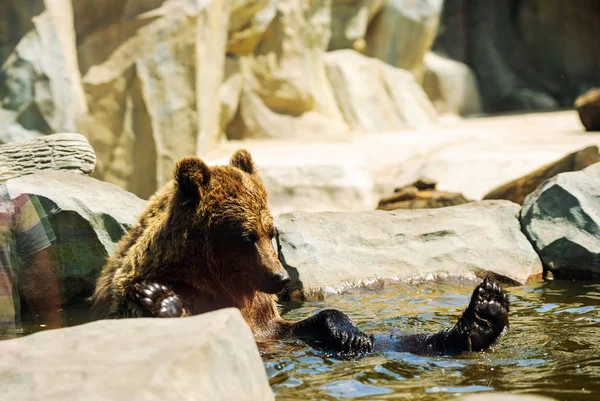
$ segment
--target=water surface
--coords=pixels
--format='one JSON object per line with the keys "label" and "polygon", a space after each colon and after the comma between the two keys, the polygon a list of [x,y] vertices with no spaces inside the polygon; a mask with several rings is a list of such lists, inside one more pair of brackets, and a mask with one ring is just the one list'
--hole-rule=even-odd
{"label": "water surface", "polygon": [[[561,400],[600,400],[600,283],[550,281],[509,288],[511,307],[509,332],[492,351],[466,354],[455,357],[425,357],[402,353],[380,353],[353,360],[343,360],[327,357],[300,343],[285,343],[278,341],[259,344],[266,371],[278,401],[321,400],[446,400],[462,393],[501,391],[546,395]],[[411,332],[435,331],[451,326],[466,306],[476,282],[427,282],[423,283],[394,283],[376,291],[358,290],[348,294],[330,296],[324,301],[282,305],[283,317],[296,321],[328,307],[345,311],[365,332],[386,333],[393,329]],[[64,325],[76,325],[90,320],[89,311],[83,307],[67,310]],[[45,329],[31,324],[31,317],[25,314],[21,335]]]}
{"label": "water surface", "polygon": [[[561,400],[600,400],[600,283],[551,281],[509,288],[511,306],[511,328],[495,349],[487,352],[466,354],[456,357],[426,357],[394,352],[377,354],[353,360],[341,360],[324,356],[301,344],[284,344],[276,342],[261,345],[266,370],[277,400],[436,400],[449,399],[461,393],[500,391],[546,395]],[[377,291],[360,290],[353,293],[328,297],[325,302],[307,302],[300,305],[283,305],[285,319],[300,320],[322,309],[335,308],[345,312],[366,332],[386,333],[393,328],[411,332],[436,331],[452,325],[464,309],[476,282],[393,284]]]}

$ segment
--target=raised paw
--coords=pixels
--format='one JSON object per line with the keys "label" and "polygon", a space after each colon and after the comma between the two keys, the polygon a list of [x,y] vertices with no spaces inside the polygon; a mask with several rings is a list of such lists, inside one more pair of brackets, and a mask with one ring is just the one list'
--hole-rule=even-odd
{"label": "raised paw", "polygon": [[469,306],[461,318],[463,326],[467,333],[469,338],[470,347],[472,351],[480,351],[488,348],[495,343],[509,323],[508,317],[509,309],[509,305],[508,296],[496,281],[487,276],[483,281],[473,292]]}
{"label": "raised paw", "polygon": [[161,284],[155,283],[140,283],[136,289],[136,295],[143,306],[155,317],[179,317],[184,315],[184,309],[180,298],[172,291],[167,287]]}

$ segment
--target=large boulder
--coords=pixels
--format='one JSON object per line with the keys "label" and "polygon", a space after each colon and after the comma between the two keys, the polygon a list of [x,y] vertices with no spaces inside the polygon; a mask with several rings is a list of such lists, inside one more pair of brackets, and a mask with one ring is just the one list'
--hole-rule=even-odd
{"label": "large boulder", "polygon": [[427,126],[436,121],[437,115],[428,97],[409,72],[391,66],[377,59],[364,56],[354,50],[339,50],[326,53],[325,58],[327,75],[333,89],[337,103],[348,125],[352,128],[367,132],[380,132]]}
{"label": "large boulder", "polygon": [[545,268],[557,279],[600,279],[600,162],[580,171],[560,174],[547,181],[526,198],[521,213],[521,223],[524,231],[543,261]]}
{"label": "large boulder", "polygon": [[482,105],[476,77],[469,67],[465,64],[439,55],[433,52],[428,52],[424,58],[424,67],[423,88],[438,112],[465,115],[477,114],[482,112]]}
{"label": "large boulder", "polygon": [[313,298],[354,285],[366,285],[394,279],[428,279],[443,277],[473,278],[491,273],[513,283],[524,284],[530,277],[542,274],[542,265],[533,248],[521,231],[518,216],[520,206],[507,201],[487,201],[437,209],[387,212],[379,211],[355,213],[325,212],[318,213],[300,212],[285,213],[276,217],[275,221],[278,232],[277,243],[280,259],[294,280],[288,289],[292,297],[301,296]]}
{"label": "large boulder", "polygon": [[[77,53],[90,113],[79,121],[80,130],[90,141],[98,156],[96,177],[114,183],[144,198],[148,197],[170,179],[173,165],[181,157],[206,151],[223,137],[220,124],[221,107],[218,101],[224,74],[230,12],[229,2],[216,1],[198,2],[128,2],[126,7],[122,2],[108,1],[92,6],[102,8],[98,13],[110,13],[101,22],[89,16],[90,27],[79,27]],[[76,7],[76,14],[83,11]],[[81,24],[89,19],[82,18]]]}
{"label": "large boulder", "polygon": [[[75,49],[76,43],[71,0],[31,1],[7,0],[2,3],[0,22],[3,28],[0,43],[0,92],[3,96],[0,100],[0,123],[3,127],[10,126],[10,130],[0,132],[0,142],[8,143],[13,135],[22,140],[28,137],[24,133],[29,132],[29,138],[36,134],[70,131],[75,131],[77,118],[88,110],[80,79],[77,56]],[[13,133],[6,138],[6,133]]]}
{"label": "large boulder", "polygon": [[227,136],[231,139],[266,138],[295,138],[338,137],[347,135],[348,127],[344,122],[338,108],[325,72],[324,56],[330,34],[331,24],[331,7],[329,2],[305,2],[301,0],[279,0],[277,4],[275,17],[251,55],[240,57],[240,68],[242,79],[242,89],[237,114],[227,129]]}
{"label": "large boulder", "polygon": [[260,40],[262,35],[274,18],[276,13],[276,0],[231,0],[231,15],[229,21],[229,34],[227,42],[227,54],[250,54],[254,49]]}
{"label": "large boulder", "polygon": [[366,38],[367,45],[366,54],[379,59],[393,66],[411,71],[420,82],[423,74],[423,61],[426,54],[430,50],[436,36],[439,19],[443,4],[443,0],[386,0],[381,10],[371,23]]}
{"label": "large boulder", "polygon": [[333,0],[331,7],[331,36],[328,45],[328,50],[349,49],[353,49],[360,52],[364,52],[366,44],[365,38],[370,22],[381,9],[385,0]]}
{"label": "large boulder", "polygon": [[590,146],[572,153],[556,161],[543,166],[536,170],[526,175],[494,189],[484,196],[484,199],[503,199],[522,204],[526,197],[545,181],[561,173],[581,170],[593,164],[600,162],[600,154],[597,146]]}
{"label": "large boulder", "polygon": [[578,112],[582,123],[587,131],[600,131],[600,89],[593,89],[576,98],[574,105]]}
{"label": "large boulder", "polygon": [[62,290],[62,302],[66,303],[79,296],[92,294],[96,280],[108,256],[112,254],[118,241],[136,221],[146,203],[136,196],[112,184],[99,181],[89,177],[65,172],[47,171],[11,179],[6,184],[11,198],[24,194],[37,197],[49,218],[50,225],[57,238],[51,247],[54,259],[54,264]]}
{"label": "large boulder", "polygon": [[130,400],[161,401],[203,399],[214,401],[246,400],[251,401],[274,400],[253,335],[237,309],[226,309],[189,318],[175,319],[133,319],[100,321],[70,328],[46,331],[17,339],[0,342],[0,353],[4,356],[0,362],[0,392],[5,400],[21,400],[74,401],[84,399],[91,401],[115,401]]}

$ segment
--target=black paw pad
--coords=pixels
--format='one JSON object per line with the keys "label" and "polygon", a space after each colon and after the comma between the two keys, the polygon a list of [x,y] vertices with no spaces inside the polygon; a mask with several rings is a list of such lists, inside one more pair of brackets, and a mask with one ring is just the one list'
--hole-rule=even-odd
{"label": "black paw pad", "polygon": [[172,291],[167,287],[161,284],[155,283],[144,283],[139,285],[137,292],[137,296],[142,305],[154,316],[159,317],[178,317],[183,315],[184,309],[180,298]]}
{"label": "black paw pad", "polygon": [[508,296],[496,281],[488,277],[474,290],[469,306],[463,316],[463,323],[469,335],[470,347],[473,351],[478,351],[486,349],[495,343],[509,323],[508,315],[509,311],[509,303]]}

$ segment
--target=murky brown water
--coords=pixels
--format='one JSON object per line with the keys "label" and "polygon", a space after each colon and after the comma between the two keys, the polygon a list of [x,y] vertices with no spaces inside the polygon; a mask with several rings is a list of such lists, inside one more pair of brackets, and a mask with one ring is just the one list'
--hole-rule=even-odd
{"label": "murky brown water", "polygon": [[[511,329],[493,351],[461,355],[457,357],[425,357],[402,353],[377,354],[356,360],[341,360],[324,357],[303,345],[265,344],[261,346],[268,376],[278,400],[389,400],[393,399],[428,400],[449,399],[460,393],[503,391],[546,395],[561,400],[600,400],[600,284],[592,283],[554,281],[509,288],[511,304]],[[395,284],[377,292],[362,292],[329,297],[325,302],[308,302],[285,313],[286,319],[295,320],[304,318],[321,309],[336,308],[346,312],[364,331],[385,333],[394,328],[407,331],[436,330],[450,326],[462,312],[476,283],[451,283]]]}

